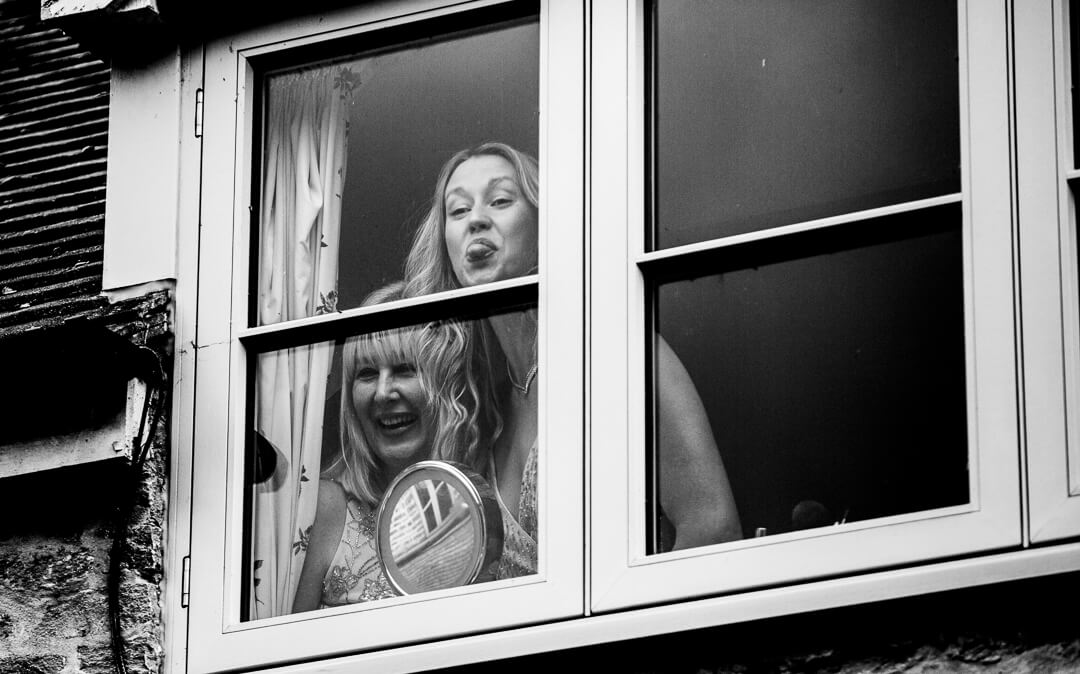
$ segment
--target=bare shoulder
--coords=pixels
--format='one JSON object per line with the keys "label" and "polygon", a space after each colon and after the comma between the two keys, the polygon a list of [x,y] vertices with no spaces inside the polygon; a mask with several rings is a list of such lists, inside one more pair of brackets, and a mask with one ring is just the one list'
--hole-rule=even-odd
{"label": "bare shoulder", "polygon": [[338,511],[344,507],[347,499],[344,490],[340,484],[334,480],[320,479],[318,487],[318,514],[321,514],[325,511]]}
{"label": "bare shoulder", "polygon": [[344,512],[347,500],[343,488],[335,481],[323,479],[319,481],[316,514],[293,605],[293,612],[312,610],[319,606],[322,593],[322,582],[337,549],[338,543],[344,527]]}

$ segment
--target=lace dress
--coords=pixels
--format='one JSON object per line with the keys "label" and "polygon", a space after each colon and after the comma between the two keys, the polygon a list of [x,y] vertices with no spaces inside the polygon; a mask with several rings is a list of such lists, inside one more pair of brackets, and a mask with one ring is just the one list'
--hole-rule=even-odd
{"label": "lace dress", "polygon": [[346,504],[344,525],[340,542],[324,579],[320,608],[365,602],[396,596],[382,571],[377,554],[375,513],[357,500],[349,499]]}
{"label": "lace dress", "polygon": [[493,457],[490,468],[491,480],[502,515],[504,536],[503,549],[496,573],[496,579],[510,578],[537,573],[537,448],[535,442],[529,452],[523,472],[518,505],[518,518],[515,519],[503,501],[499,492]]}

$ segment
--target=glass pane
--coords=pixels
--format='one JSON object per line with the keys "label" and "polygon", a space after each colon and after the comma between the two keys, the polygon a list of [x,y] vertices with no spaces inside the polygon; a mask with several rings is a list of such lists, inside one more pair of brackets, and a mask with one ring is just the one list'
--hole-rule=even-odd
{"label": "glass pane", "polygon": [[[248,620],[393,597],[402,594],[537,573],[537,457],[536,305],[468,319],[448,319],[346,336],[336,340],[251,355],[249,434],[247,439],[246,540],[242,604]],[[400,298],[400,282],[376,297],[386,301]],[[419,461],[449,461],[434,468]]]}
{"label": "glass pane", "polygon": [[[408,277],[411,296],[460,286],[453,255],[491,265],[507,247],[500,219],[512,210],[499,201],[491,213],[469,210],[489,232],[470,254],[468,242],[449,252],[443,248],[447,181],[440,178],[444,166],[466,160],[458,152],[493,142],[507,145],[490,151],[505,154],[507,164],[496,167],[509,179],[478,196],[469,192],[468,198],[490,208],[496,199],[511,199],[525,215],[534,237],[537,208],[538,78],[539,31],[536,16],[434,38],[415,28],[403,46],[370,46],[388,40],[379,33],[363,36],[362,51],[313,66],[268,71],[262,82],[262,137],[256,244],[258,293],[252,293],[252,323],[262,325],[360,306],[367,295],[386,283]],[[506,273],[516,275],[530,272],[534,265],[524,264]],[[411,255],[415,261],[408,272],[405,263]]]}
{"label": "glass pane", "polygon": [[1067,6],[1069,18],[1069,61],[1071,104],[1072,111],[1073,161],[1073,168],[1080,167],[1080,100],[1078,100],[1077,79],[1080,74],[1080,3],[1075,0],[1071,0]]}
{"label": "glass pane", "polygon": [[[1076,323],[1080,315],[1080,219],[1075,216],[1075,208],[1070,208],[1072,220],[1068,230],[1063,231],[1063,244],[1066,255],[1062,272],[1064,277],[1065,301],[1064,319],[1066,323],[1065,337],[1067,341],[1080,335],[1080,326]],[[1080,77],[1080,0],[1069,0],[1066,6],[1068,14],[1068,55],[1072,143],[1072,169],[1080,168],[1080,92],[1077,84]],[[1080,443],[1070,441],[1068,458],[1069,492],[1070,496],[1080,496]],[[1067,378],[1080,378],[1080,366],[1073,357],[1071,365],[1067,362]],[[1068,186],[1074,205],[1078,196],[1078,183],[1071,179]],[[1066,352],[1078,353],[1074,341],[1072,349],[1066,343]]]}
{"label": "glass pane", "polygon": [[[653,389],[656,499],[649,505],[654,526],[652,552],[739,536],[750,537],[934,509],[968,502],[963,282],[959,205],[863,223],[860,232],[893,232],[904,237],[859,243],[806,240],[779,251],[785,240],[768,241],[763,251],[717,269],[717,265],[653,281],[654,315],[658,334]],[[684,538],[678,522],[705,523],[713,529]]]}
{"label": "glass pane", "polygon": [[744,3],[733,0],[656,0],[653,31],[653,162],[654,169],[653,248],[662,248],[960,191],[957,3],[938,0],[764,0]]}

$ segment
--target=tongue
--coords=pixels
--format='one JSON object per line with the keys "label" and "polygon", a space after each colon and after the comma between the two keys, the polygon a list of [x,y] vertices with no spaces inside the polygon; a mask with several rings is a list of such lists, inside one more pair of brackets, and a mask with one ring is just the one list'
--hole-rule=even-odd
{"label": "tongue", "polygon": [[485,259],[493,254],[494,250],[487,245],[480,243],[475,243],[469,245],[466,251],[466,256],[469,261],[475,261]]}

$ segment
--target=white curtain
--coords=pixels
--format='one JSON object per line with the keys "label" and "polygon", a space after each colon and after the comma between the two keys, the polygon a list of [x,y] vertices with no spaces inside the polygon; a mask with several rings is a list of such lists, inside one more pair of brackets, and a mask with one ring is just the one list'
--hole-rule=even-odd
{"label": "white curtain", "polygon": [[[324,69],[276,77],[269,85],[265,132],[263,188],[259,216],[258,320],[264,325],[335,311],[341,207],[346,164],[347,100],[352,80],[344,69]],[[332,358],[332,343],[323,343],[258,355],[256,394],[256,430],[276,449],[277,463],[273,475],[253,488],[250,619],[257,619],[290,613],[315,516],[328,368]]]}

